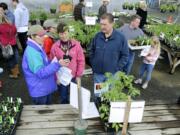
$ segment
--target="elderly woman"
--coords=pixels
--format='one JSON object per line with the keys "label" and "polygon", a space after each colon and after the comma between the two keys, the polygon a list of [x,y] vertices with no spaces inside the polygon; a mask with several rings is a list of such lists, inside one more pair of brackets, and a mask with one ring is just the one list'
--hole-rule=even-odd
{"label": "elderly woman", "polygon": [[23,57],[22,66],[24,72],[25,78],[28,88],[30,95],[34,104],[38,105],[47,104],[51,104],[51,97],[52,93],[56,90],[56,85],[55,74],[59,69],[62,66],[67,66],[69,63],[61,59],[59,61],[49,62],[46,54],[43,48],[43,40],[45,32],[43,28],[39,25],[34,25],[32,26],[31,26],[28,32],[29,37],[27,42],[27,46],[24,53]]}
{"label": "elderly woman", "polygon": [[[16,79],[20,73],[19,71],[18,64],[18,51],[17,47],[16,38],[17,31],[15,25],[12,24],[8,22],[8,21],[5,16],[1,11],[0,14],[0,44],[2,51],[3,55],[7,60],[8,67],[10,71],[9,77],[12,78]],[[8,54],[10,55],[7,55]]]}
{"label": "elderly woman", "polygon": [[[60,38],[52,47],[50,56],[52,60],[55,56],[58,60],[61,59],[65,59],[65,60],[70,62],[68,66],[68,68],[73,72],[71,72],[73,77],[72,81],[76,82],[75,81],[76,79],[82,76],[84,70],[85,64],[85,60],[84,56],[83,51],[79,42],[75,40],[70,38],[70,33],[69,35],[68,27],[66,24],[62,23],[60,23],[57,28],[57,32],[58,32]],[[58,89],[60,93],[60,102],[61,104],[65,104],[69,103],[68,96],[68,87],[70,86],[64,86],[63,84],[59,84],[58,87]]]}

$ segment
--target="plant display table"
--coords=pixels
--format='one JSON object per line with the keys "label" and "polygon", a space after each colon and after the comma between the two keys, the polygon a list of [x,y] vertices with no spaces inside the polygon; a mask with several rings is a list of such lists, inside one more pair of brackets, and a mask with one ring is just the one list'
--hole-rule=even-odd
{"label": "plant display table", "polygon": [[[44,105],[39,106],[31,105],[26,105],[28,106],[24,106],[21,118],[20,123],[17,128],[16,135],[30,135],[34,134],[39,135],[58,134],[67,135],[73,135],[74,133],[74,123],[78,118],[78,111],[70,106],[71,105],[52,105],[48,106]],[[131,135],[154,135],[171,134],[171,135],[180,133],[180,106],[174,105],[160,104],[158,105],[146,106],[145,109],[143,120],[143,122],[138,124],[130,124],[128,131]],[[94,119],[88,120],[88,126],[87,135],[105,135],[108,133],[105,133],[104,128],[99,118]]]}
{"label": "plant display table", "polygon": [[161,44],[161,49],[162,49],[166,52],[167,52],[168,57],[170,66],[171,70],[170,68],[170,73],[173,74],[174,73],[177,66],[180,65],[180,51],[173,51],[172,49],[165,45]]}

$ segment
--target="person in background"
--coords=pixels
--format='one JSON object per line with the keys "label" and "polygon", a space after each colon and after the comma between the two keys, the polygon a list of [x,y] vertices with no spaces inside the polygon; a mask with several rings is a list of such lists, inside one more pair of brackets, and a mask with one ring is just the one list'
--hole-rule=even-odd
{"label": "person in background", "polygon": [[12,24],[8,22],[8,21],[3,13],[0,13],[0,46],[3,47],[7,47],[9,45],[11,46],[13,51],[13,55],[8,58],[6,58],[7,60],[8,67],[10,71],[9,77],[15,79],[17,79],[19,74],[20,74],[19,70],[18,61],[18,52],[16,38],[17,31],[15,25]]}
{"label": "person in background", "polygon": [[85,4],[84,0],[79,0],[79,3],[75,6],[73,14],[74,16],[75,21],[80,21],[84,22],[85,10]]}
{"label": "person in background", "polygon": [[20,41],[23,51],[23,53],[26,47],[27,37],[28,26],[29,20],[29,12],[28,10],[23,3],[22,3],[18,0],[12,0],[12,3],[15,9],[14,11],[15,19],[15,25],[17,29],[19,41]]}
{"label": "person in background", "polygon": [[[140,36],[144,36],[144,35],[143,31],[139,28],[139,24],[140,24],[141,17],[137,15],[133,15],[131,19],[131,20],[130,24],[125,24],[121,27],[122,28],[116,29],[120,32],[125,36],[127,40],[133,40]],[[130,74],[133,64],[135,56],[135,51],[134,51],[130,49],[129,50],[129,55],[127,64],[124,66],[123,71],[128,75]]]}
{"label": "person in background", "polygon": [[143,29],[145,24],[147,24],[147,20],[146,22],[147,18],[147,6],[145,1],[140,1],[139,4],[139,8],[135,11],[138,11],[135,13],[141,17],[141,19],[139,27],[142,29]]}
{"label": "person in background", "polygon": [[49,59],[50,57],[50,52],[53,44],[58,40],[57,27],[57,22],[56,22],[53,20],[48,20],[44,22],[44,26],[47,32],[45,36],[44,37],[44,42],[43,47]]}
{"label": "person in background", "polygon": [[29,30],[28,33],[29,37],[27,42],[27,46],[24,53],[22,63],[22,67],[24,74],[25,79],[27,84],[30,95],[34,104],[38,105],[47,104],[51,104],[51,97],[52,93],[56,90],[57,87],[55,77],[56,72],[58,71],[61,66],[66,66],[70,63],[65,62],[61,59],[57,61],[52,62],[48,61],[47,56],[42,47],[43,45],[43,37],[45,33],[44,29],[39,25],[32,25]]}
{"label": "person in background", "polygon": [[[78,79],[82,77],[85,66],[85,58],[83,52],[83,50],[79,42],[74,39],[71,39],[69,34],[69,30],[67,24],[63,23],[59,23],[57,29],[57,31],[59,35],[60,40],[59,40],[52,46],[50,58],[51,57],[52,60],[55,56],[58,60],[61,59],[67,59],[65,60],[69,61],[69,65],[67,67],[72,71],[71,73],[73,77],[72,81],[74,82]],[[63,104],[67,104],[69,103],[68,94],[68,90],[69,86],[64,86],[63,84],[59,84],[58,86],[58,90],[60,93],[60,103]]]}
{"label": "person in background", "polygon": [[147,52],[148,53],[143,54],[144,60],[143,58],[143,63],[140,68],[139,75],[138,79],[137,80],[136,79],[134,83],[138,84],[142,84],[144,74],[146,71],[146,75],[145,80],[142,86],[143,89],[146,89],[148,86],[149,82],[151,79],[151,75],[154,68],[156,62],[160,54],[160,42],[158,38],[159,37],[153,36],[152,39],[151,47],[150,48]]}
{"label": "person in background", "polygon": [[13,13],[8,9],[8,5],[6,3],[2,2],[1,4],[0,2],[0,12],[4,13],[4,14],[9,22],[12,24],[15,24],[15,17]]}
{"label": "person in background", "polygon": [[[105,81],[106,80],[105,73],[108,72],[114,74],[119,71],[123,71],[123,68],[126,64],[128,60],[129,50],[127,41],[123,34],[114,29],[113,28],[114,22],[114,18],[112,14],[108,13],[105,14],[100,17],[101,32],[98,32],[93,39],[90,46],[89,51],[90,62],[92,67],[93,73],[94,83],[101,83]],[[96,94],[98,95],[95,95],[95,101],[100,95]]]}
{"label": "person in background", "polygon": [[109,0],[102,0],[102,4],[99,9],[98,14],[98,18],[100,19],[103,14],[107,13],[107,5],[109,4]]}

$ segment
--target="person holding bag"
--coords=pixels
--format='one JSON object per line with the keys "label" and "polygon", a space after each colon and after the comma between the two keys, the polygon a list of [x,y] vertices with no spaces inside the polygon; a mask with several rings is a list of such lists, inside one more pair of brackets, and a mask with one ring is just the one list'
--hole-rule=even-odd
{"label": "person holding bag", "polygon": [[0,44],[2,51],[3,56],[6,60],[7,58],[8,67],[10,71],[9,77],[15,79],[17,79],[19,74],[20,74],[19,70],[18,61],[18,51],[17,47],[16,38],[17,31],[15,25],[12,24],[6,19],[5,15],[1,12],[0,13]]}
{"label": "person holding bag", "polygon": [[[83,50],[79,42],[74,39],[71,39],[69,35],[69,30],[67,24],[63,23],[59,23],[61,24],[58,24],[57,31],[59,35],[60,39],[54,44],[53,45],[51,50],[50,57],[52,60],[55,56],[59,61],[59,59],[63,59],[68,62],[69,62],[68,66],[64,69],[66,70],[60,69],[63,70],[62,73],[68,72],[66,75],[70,76],[72,75],[72,81],[74,82],[83,75],[83,73],[85,66],[85,58],[83,52]],[[58,82],[58,90],[60,94],[60,103],[63,104],[68,104],[69,102],[68,95],[68,91],[69,85],[66,84],[66,87],[64,83],[63,85],[63,82]],[[71,74],[71,75],[69,75],[69,70]]]}
{"label": "person holding bag", "polygon": [[29,93],[31,97],[33,104],[38,105],[47,105],[51,104],[52,100],[52,97],[51,99],[53,93],[56,89],[56,84],[55,75],[61,66],[66,66],[70,63],[64,61],[63,59],[58,60],[60,61],[55,61],[55,60],[51,62],[49,61],[45,52],[43,48],[43,42],[44,36],[46,32],[41,25],[33,25],[29,28],[28,33],[29,38],[27,42],[27,46],[24,53],[22,63],[22,67],[24,74]]}

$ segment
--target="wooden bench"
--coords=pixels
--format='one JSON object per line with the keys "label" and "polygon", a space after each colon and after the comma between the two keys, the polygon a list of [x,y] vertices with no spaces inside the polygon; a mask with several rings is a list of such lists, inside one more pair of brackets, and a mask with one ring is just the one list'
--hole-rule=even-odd
{"label": "wooden bench", "polygon": [[[78,118],[78,111],[70,106],[71,105],[52,105],[48,106],[44,105],[40,106],[29,105],[25,106],[24,107],[21,118],[20,123],[17,128],[16,135],[38,135],[59,134],[66,135],[64,134],[73,135],[74,133],[74,123]],[[175,105],[171,105],[162,104],[158,105],[155,105],[151,106],[149,105],[145,107],[144,117],[143,118],[143,122],[138,124],[130,124],[128,131],[131,135],[155,135],[172,134],[170,135],[176,134],[180,134],[180,106]],[[105,132],[101,122],[99,118],[94,119],[88,120],[88,126],[87,135],[108,135]]]}

